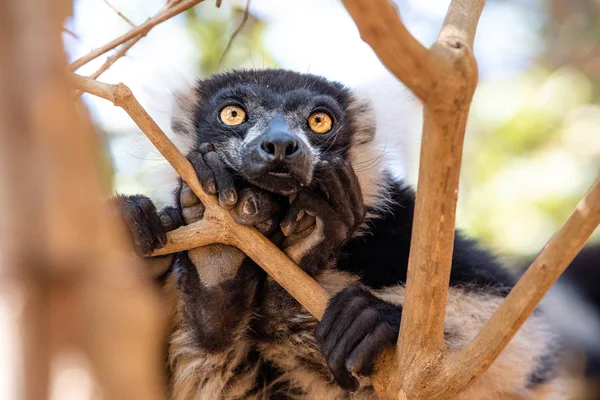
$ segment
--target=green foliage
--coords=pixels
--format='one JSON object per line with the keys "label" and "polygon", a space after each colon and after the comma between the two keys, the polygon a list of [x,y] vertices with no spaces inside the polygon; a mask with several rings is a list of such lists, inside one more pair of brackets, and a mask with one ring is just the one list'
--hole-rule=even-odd
{"label": "green foliage", "polygon": [[186,13],[187,25],[191,36],[198,49],[198,72],[200,76],[207,76],[213,73],[230,69],[246,67],[254,65],[253,57],[259,57],[260,63],[256,67],[271,67],[276,64],[262,46],[262,38],[265,28],[265,23],[250,14],[225,55],[225,51],[232,36],[241,23],[244,17],[244,9],[239,7],[233,7],[230,13],[225,13],[220,9],[216,9],[211,3],[210,7],[197,7],[190,10]]}

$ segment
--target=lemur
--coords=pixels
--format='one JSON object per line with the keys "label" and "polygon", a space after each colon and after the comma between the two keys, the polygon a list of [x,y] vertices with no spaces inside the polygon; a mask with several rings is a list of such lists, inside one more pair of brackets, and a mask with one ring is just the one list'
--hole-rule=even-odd
{"label": "lemur", "polygon": [[[173,330],[168,341],[168,364],[172,399],[298,398],[333,399],[376,397],[369,379],[377,353],[397,340],[403,302],[416,192],[402,181],[395,179],[386,165],[378,162],[377,126],[372,105],[344,85],[313,75],[273,69],[233,71],[198,81],[187,93],[178,95],[178,109],[171,120],[174,133],[189,143],[183,150],[194,167],[205,192],[217,195],[221,206],[229,209],[239,222],[257,227],[283,249],[286,254],[333,295],[320,323],[240,251],[233,247],[217,244],[149,260],[153,272],[173,303]],[[446,347],[450,353],[460,350],[472,339],[507,294],[516,281],[488,251],[456,231],[445,326]],[[460,399],[498,399],[510,395],[524,395],[556,380],[554,357],[556,340],[539,311],[534,314],[484,375],[461,395]],[[203,218],[204,206],[185,184],[180,182],[175,196],[177,207],[157,211],[151,200],[143,196],[120,197],[120,204],[140,254],[147,255],[164,244],[166,231]]]}

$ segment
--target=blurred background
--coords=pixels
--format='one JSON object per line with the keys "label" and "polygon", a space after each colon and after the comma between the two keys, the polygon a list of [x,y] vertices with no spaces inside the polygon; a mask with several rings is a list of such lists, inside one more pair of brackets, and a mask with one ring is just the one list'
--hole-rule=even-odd
{"label": "blurred background", "polygon": [[[598,175],[600,166],[600,0],[488,0],[479,27],[475,48],[480,70],[480,83],[472,106],[464,153],[458,209],[457,225],[518,265],[531,259],[565,220]],[[401,138],[389,148],[405,157],[403,169],[408,180],[415,183],[417,165],[420,108],[418,102],[394,82],[368,46],[362,42],[353,22],[339,0],[306,0],[300,1],[250,0],[249,7],[245,1],[227,0],[217,9],[214,1],[206,1],[185,13],[157,26],[99,79],[109,83],[125,82],[164,129],[168,131],[168,115],[171,105],[170,92],[186,81],[234,68],[257,68],[276,67],[320,74],[353,87],[369,87],[373,81],[388,82],[390,90],[379,98],[392,111],[398,109]],[[84,100],[109,147],[113,169],[113,190],[122,193],[150,193],[148,181],[152,171],[164,163],[159,153],[150,145],[125,113],[104,100],[84,95]],[[104,0],[76,0],[74,15],[67,23],[64,38],[71,60],[76,59],[131,28]],[[450,0],[396,0],[407,28],[424,44],[429,45],[434,41]],[[164,6],[164,0],[107,0],[137,25]],[[10,371],[2,371],[0,358],[0,398],[10,398],[13,375]],[[88,76],[105,61],[104,55],[77,72]],[[79,370],[72,370],[64,379],[78,381],[84,386],[89,383]],[[0,343],[10,343],[13,331],[0,329]],[[230,38],[243,19],[247,19],[226,53]],[[0,302],[0,327],[7,314],[8,306]],[[0,345],[0,354],[10,357],[12,348]],[[600,243],[600,229],[591,240]],[[68,398],[83,398],[78,391]]]}

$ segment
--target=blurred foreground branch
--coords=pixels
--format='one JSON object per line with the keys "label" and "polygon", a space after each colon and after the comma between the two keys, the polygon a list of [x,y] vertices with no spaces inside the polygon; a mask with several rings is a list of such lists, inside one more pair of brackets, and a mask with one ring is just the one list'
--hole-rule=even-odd
{"label": "blurred foreground branch", "polygon": [[[180,2],[170,2],[155,15],[148,20],[115,39],[83,56],[71,63],[68,67],[69,71],[74,71],[91,61],[122,44],[129,41],[134,41],[129,44],[129,49],[142,38],[147,35],[149,31],[159,24],[181,13],[203,1],[204,0],[185,0]],[[108,68],[103,65],[101,68],[107,68],[103,71],[98,70],[93,74],[98,76]],[[115,62],[120,56],[124,55],[126,51],[121,51],[121,54],[114,59],[111,64]]]}
{"label": "blurred foreground branch", "polygon": [[26,399],[47,399],[49,390],[50,365],[56,366],[55,359],[65,350],[76,350],[87,356],[103,397],[114,399],[162,399],[166,393],[162,367],[162,332],[159,304],[138,260],[131,257],[125,228],[107,209],[104,190],[108,176],[100,167],[99,140],[85,115],[78,116],[65,73],[66,60],[61,38],[63,21],[70,12],[70,2],[50,0],[10,0],[4,3],[0,15],[0,206],[8,211],[0,220],[0,235],[3,267],[7,269],[8,282],[22,291],[25,303],[22,328],[23,366],[22,392]]}

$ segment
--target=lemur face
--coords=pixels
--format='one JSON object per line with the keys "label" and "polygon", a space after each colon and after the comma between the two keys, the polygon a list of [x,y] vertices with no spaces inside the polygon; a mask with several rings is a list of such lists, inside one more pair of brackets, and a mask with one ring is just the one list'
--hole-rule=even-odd
{"label": "lemur face", "polygon": [[199,83],[195,93],[198,97],[193,118],[197,145],[208,142],[212,144],[228,166],[236,173],[258,187],[277,193],[288,195],[311,183],[315,169],[319,167],[319,162],[335,156],[346,159],[353,132],[353,125],[348,109],[352,103],[350,92],[340,84],[331,82],[321,77],[281,70],[260,70],[256,71],[240,71],[217,75]]}

